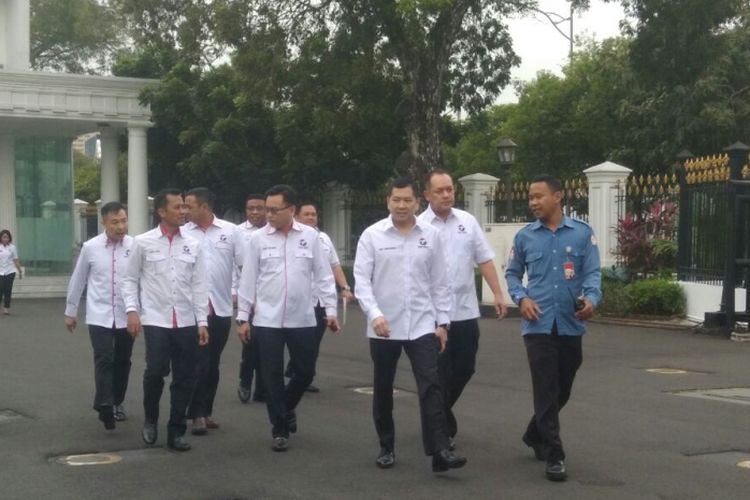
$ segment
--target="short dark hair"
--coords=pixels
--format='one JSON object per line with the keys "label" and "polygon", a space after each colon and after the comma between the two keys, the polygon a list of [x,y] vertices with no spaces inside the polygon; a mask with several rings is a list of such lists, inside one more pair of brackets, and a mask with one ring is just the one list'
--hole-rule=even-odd
{"label": "short dark hair", "polygon": [[260,200],[265,202],[265,198],[266,198],[263,194],[257,193],[252,193],[247,195],[245,202],[253,200]]}
{"label": "short dark hair", "polygon": [[392,194],[394,189],[398,188],[399,189],[404,188],[411,187],[414,196],[417,197],[418,190],[417,189],[416,183],[413,179],[405,177],[401,177],[396,179],[391,182],[388,193],[389,198]]}
{"label": "short dark hair", "polygon": [[299,213],[302,207],[307,206],[312,206],[316,211],[317,213],[319,210],[317,204],[311,200],[303,199],[303,200],[299,202],[296,206],[296,212]]}
{"label": "short dark hair", "polygon": [[115,214],[123,210],[127,211],[125,205],[117,201],[113,201],[105,204],[101,207],[100,212],[102,218],[109,214]]}
{"label": "short dark hair", "polygon": [[283,199],[286,204],[291,205],[298,206],[298,196],[295,190],[291,186],[284,184],[280,184],[273,186],[267,190],[265,194],[266,198],[270,196],[281,195]]}
{"label": "short dark hair", "polygon": [[438,168],[428,172],[425,177],[425,188],[429,188],[431,180],[435,175],[448,175],[453,181],[453,178],[451,174],[445,170],[443,169]]}
{"label": "short dark hair", "polygon": [[154,213],[158,214],[158,210],[166,207],[167,203],[167,196],[179,196],[184,198],[181,190],[174,188],[164,188],[157,193],[154,198]]}
{"label": "short dark hair", "polygon": [[212,211],[214,209],[215,197],[214,193],[209,189],[205,187],[197,187],[189,190],[184,194],[184,197],[191,196],[195,197],[197,201],[201,204],[206,203]]}
{"label": "short dark hair", "polygon": [[4,229],[0,231],[0,237],[1,239],[3,235],[7,235],[9,239],[9,242],[12,242],[13,238],[11,233],[8,229]]}
{"label": "short dark hair", "polygon": [[532,178],[531,184],[538,183],[546,183],[552,192],[559,192],[564,191],[560,180],[555,177],[548,174],[541,174]]}

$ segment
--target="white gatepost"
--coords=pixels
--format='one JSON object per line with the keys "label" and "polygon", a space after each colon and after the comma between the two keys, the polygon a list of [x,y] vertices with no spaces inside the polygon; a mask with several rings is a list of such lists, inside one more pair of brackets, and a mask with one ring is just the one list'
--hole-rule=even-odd
{"label": "white gatepost", "polygon": [[632,170],[626,167],[608,161],[582,171],[588,178],[588,208],[589,222],[592,227],[597,238],[600,252],[601,267],[606,268],[616,265],[618,248],[616,231],[619,209],[618,204],[625,202],[620,195],[625,193],[627,179]]}
{"label": "white gatepost", "polygon": [[487,202],[490,198],[500,179],[491,175],[479,173],[475,173],[460,178],[459,181],[464,189],[465,210],[472,214],[478,221],[482,227],[489,223],[495,223],[494,218],[490,219],[490,211],[487,206]]}
{"label": "white gatepost", "polygon": [[88,235],[87,232],[87,225],[86,210],[88,206],[88,202],[80,199],[75,199],[73,203],[74,205],[74,214],[75,214],[73,227],[74,229],[74,247],[80,247],[86,240]]}
{"label": "white gatepost", "polygon": [[351,210],[348,202],[351,195],[351,190],[349,186],[332,182],[327,184],[326,188],[323,194],[321,210],[323,216],[321,222],[322,230],[327,233],[331,240],[342,264],[346,264],[347,254],[347,238],[349,237],[351,220]]}

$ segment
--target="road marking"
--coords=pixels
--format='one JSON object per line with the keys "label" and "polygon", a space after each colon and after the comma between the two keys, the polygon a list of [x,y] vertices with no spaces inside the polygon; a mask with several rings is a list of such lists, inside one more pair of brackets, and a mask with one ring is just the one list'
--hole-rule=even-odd
{"label": "road marking", "polygon": [[688,372],[687,370],[671,368],[649,368],[645,370],[650,373],[663,374],[675,375],[676,374],[687,374]]}
{"label": "road marking", "polygon": [[57,458],[57,462],[63,465],[76,466],[110,465],[121,461],[122,457],[115,453],[93,453],[89,454],[70,455]]}
{"label": "road marking", "polygon": [[692,390],[676,391],[670,392],[674,395],[697,398],[734,403],[739,404],[750,405],[750,387],[736,387],[734,388],[696,389]]}

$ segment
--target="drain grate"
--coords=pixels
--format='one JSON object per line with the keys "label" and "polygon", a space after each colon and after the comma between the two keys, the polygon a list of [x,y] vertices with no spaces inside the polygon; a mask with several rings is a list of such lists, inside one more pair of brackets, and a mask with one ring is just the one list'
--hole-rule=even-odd
{"label": "drain grate", "polygon": [[701,389],[694,390],[676,391],[670,393],[681,396],[727,402],[739,404],[750,405],[750,387],[737,387],[735,388]]}
{"label": "drain grate", "polygon": [[9,409],[0,409],[0,423],[6,423],[21,420],[27,417],[13,410]]}

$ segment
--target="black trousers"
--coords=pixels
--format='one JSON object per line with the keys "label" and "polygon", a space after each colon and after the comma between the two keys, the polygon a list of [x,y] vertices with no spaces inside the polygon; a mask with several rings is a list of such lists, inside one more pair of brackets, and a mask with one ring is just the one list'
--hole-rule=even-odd
{"label": "black trousers", "polygon": [[[327,328],[326,312],[324,307],[317,305],[314,308],[316,323],[315,329],[316,345],[313,366],[313,378],[316,373],[316,367],[321,343]],[[293,377],[293,368],[290,362],[285,371],[285,377]]]}
{"label": "black trousers", "polygon": [[192,326],[172,329],[147,325],[143,326],[146,350],[146,366],[143,381],[145,421],[156,423],[159,417],[159,403],[163,389],[165,377],[172,371],[172,380],[170,386],[170,417],[167,429],[172,436],[184,435],[186,428],[186,411],[195,386],[195,369],[198,352],[198,341],[197,326]]}
{"label": "black trousers", "polygon": [[255,394],[259,396],[264,397],[265,392],[262,374],[260,370],[260,360],[258,344],[257,340],[255,336],[253,327],[251,325],[251,333],[250,340],[242,345],[242,349],[240,367],[240,384],[249,391],[252,387],[252,384],[255,373]]}
{"label": "black trousers", "polygon": [[206,417],[213,415],[213,406],[220,378],[220,364],[221,356],[227,342],[232,322],[232,317],[221,317],[211,313],[208,317],[209,342],[206,346],[199,346],[196,368],[196,381],[195,388],[188,412],[190,418]]}
{"label": "black trousers", "polygon": [[542,444],[548,462],[564,460],[565,456],[560,435],[559,413],[569,399],[576,373],[582,362],[582,337],[558,335],[555,328],[552,334],[526,334],[524,338],[533,386],[534,414],[527,427],[525,438],[531,442]]}
{"label": "black trousers", "polygon": [[95,395],[93,408],[97,411],[102,408],[122,404],[126,394],[131,366],[131,357],[134,340],[127,332],[126,328],[117,329],[88,324],[89,334],[94,356]]}
{"label": "black trousers", "polygon": [[10,308],[11,301],[12,289],[15,277],[15,273],[11,273],[0,277],[0,301],[2,301],[4,309]]}
{"label": "black trousers", "polygon": [[445,411],[442,392],[439,382],[438,367],[439,339],[433,334],[427,334],[413,340],[395,340],[370,338],[370,352],[374,368],[373,416],[381,447],[394,452],[395,438],[395,426],[393,418],[393,384],[399,359],[403,348],[409,358],[417,385],[421,418],[422,435],[425,454],[430,455],[448,447]]}
{"label": "black trousers", "polygon": [[476,358],[479,340],[478,319],[451,322],[446,349],[439,355],[439,372],[446,412],[448,436],[456,436],[458,428],[456,418],[451,410],[459,398],[463,390],[475,372]]}
{"label": "black trousers", "polygon": [[[252,331],[258,342],[260,357],[260,366],[265,386],[267,410],[272,427],[272,437],[289,437],[287,416],[293,414],[298,404],[313,378],[316,341],[313,327],[303,328],[272,328],[255,326]],[[285,388],[284,382],[284,351],[285,345],[289,352],[292,376]]]}

